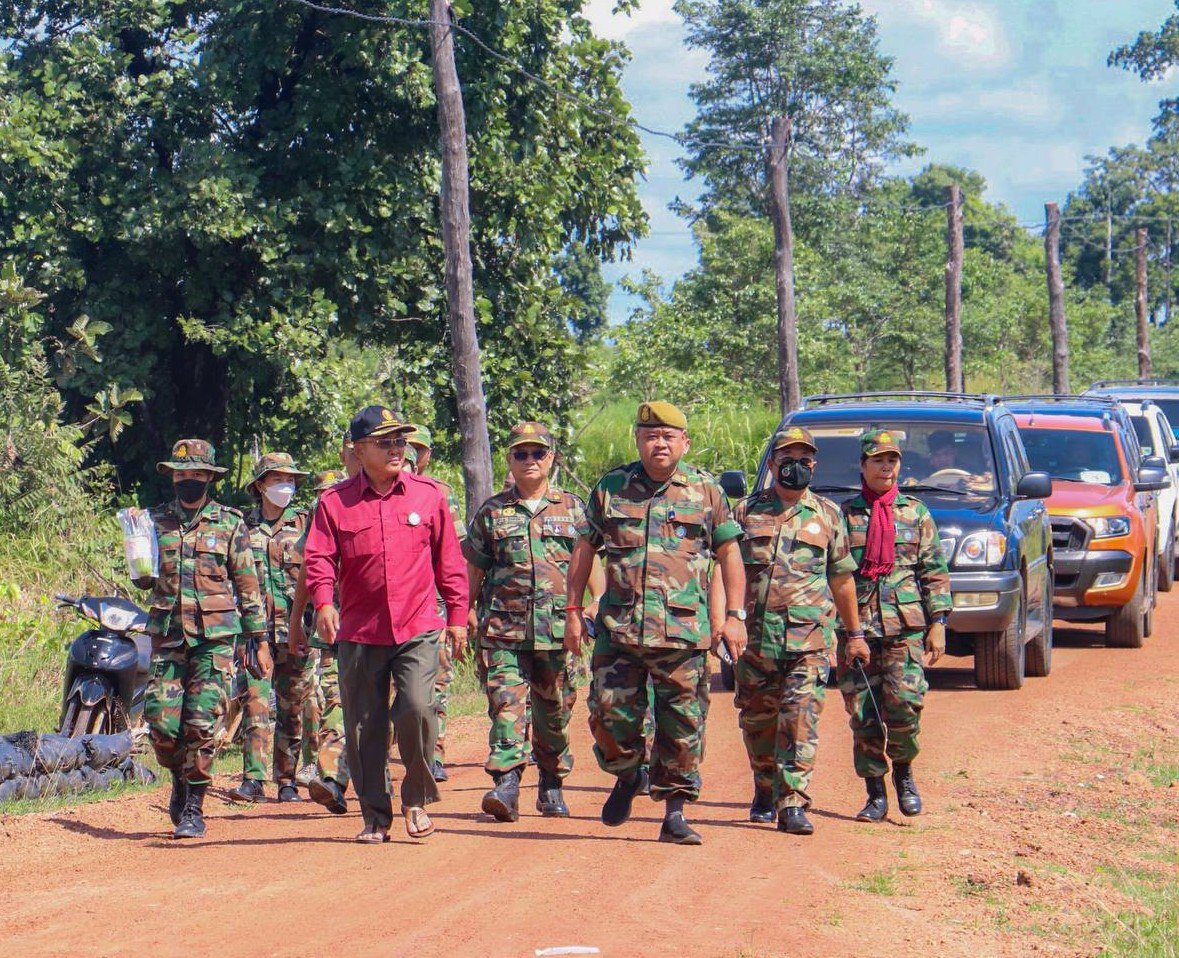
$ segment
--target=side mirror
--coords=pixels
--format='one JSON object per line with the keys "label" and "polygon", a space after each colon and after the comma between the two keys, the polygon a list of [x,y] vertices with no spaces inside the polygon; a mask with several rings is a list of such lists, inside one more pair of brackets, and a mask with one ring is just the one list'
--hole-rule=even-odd
{"label": "side mirror", "polygon": [[744,498],[747,494],[747,487],[745,475],[742,470],[730,470],[722,473],[719,479],[719,483],[726,494],[730,498],[737,499]]}
{"label": "side mirror", "polygon": [[1138,478],[1134,485],[1135,492],[1151,492],[1164,490],[1170,486],[1170,477],[1166,470],[1148,466],[1143,466],[1138,471]]}
{"label": "side mirror", "polygon": [[1167,461],[1161,456],[1154,455],[1144,457],[1140,464],[1141,467],[1160,470],[1166,472],[1167,468]]}
{"label": "side mirror", "polygon": [[1179,441],[1170,445],[1169,450],[1169,457],[1171,462],[1179,462]]}
{"label": "side mirror", "polygon": [[1016,496],[1020,499],[1044,499],[1050,497],[1052,493],[1052,478],[1047,472],[1028,472],[1022,476],[1017,485]]}

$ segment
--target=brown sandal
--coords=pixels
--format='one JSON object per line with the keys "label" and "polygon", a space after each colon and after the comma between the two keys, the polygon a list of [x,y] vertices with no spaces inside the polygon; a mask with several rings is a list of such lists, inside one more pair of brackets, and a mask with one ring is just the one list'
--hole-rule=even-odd
{"label": "brown sandal", "polygon": [[386,829],[381,828],[377,826],[370,826],[366,825],[363,831],[358,834],[353,841],[360,843],[373,844],[390,843],[391,839]]}
{"label": "brown sandal", "polygon": [[424,808],[417,806],[402,808],[405,819],[406,829],[409,836],[415,839],[423,839],[434,833],[435,827]]}

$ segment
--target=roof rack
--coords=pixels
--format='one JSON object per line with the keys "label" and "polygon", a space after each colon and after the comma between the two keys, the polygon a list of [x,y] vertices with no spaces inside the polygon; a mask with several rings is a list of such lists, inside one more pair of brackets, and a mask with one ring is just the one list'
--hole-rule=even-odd
{"label": "roof rack", "polygon": [[1096,394],[1092,395],[1029,394],[1016,394],[1014,395],[1003,395],[996,400],[1001,403],[1018,402],[1052,404],[1115,405],[1122,401],[1116,397]]}
{"label": "roof rack", "polygon": [[1179,379],[1151,378],[1139,378],[1135,379],[1112,379],[1095,381],[1088,387],[1090,390],[1124,385],[1155,386],[1179,386]]}
{"label": "roof rack", "polygon": [[834,403],[865,400],[874,401],[892,401],[908,399],[934,399],[961,403],[967,405],[989,407],[998,400],[992,395],[934,391],[900,390],[836,394],[819,394],[802,397],[800,409]]}

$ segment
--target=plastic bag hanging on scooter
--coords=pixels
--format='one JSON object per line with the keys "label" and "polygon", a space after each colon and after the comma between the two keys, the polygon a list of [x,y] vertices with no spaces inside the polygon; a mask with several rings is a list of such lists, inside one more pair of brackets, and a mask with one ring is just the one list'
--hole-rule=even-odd
{"label": "plastic bag hanging on scooter", "polygon": [[117,516],[123,528],[125,554],[130,576],[136,582],[153,579],[159,575],[159,550],[155,525],[150,513],[145,510],[127,507],[118,511]]}

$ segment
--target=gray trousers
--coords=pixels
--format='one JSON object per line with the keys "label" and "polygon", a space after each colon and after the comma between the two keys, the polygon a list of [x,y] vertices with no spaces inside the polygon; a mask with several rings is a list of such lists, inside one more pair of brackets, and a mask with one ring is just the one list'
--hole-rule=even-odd
{"label": "gray trousers", "polygon": [[[433,705],[433,688],[439,661],[440,629],[415,636],[403,644],[384,646],[341,641],[338,646],[340,690],[344,714],[347,763],[365,824],[386,829],[391,825],[393,814],[387,768],[391,719],[396,729],[397,743],[406,772],[402,787],[402,806],[423,806],[440,800],[431,765],[437,732],[437,720]],[[391,687],[394,695],[391,711],[389,703]]]}

